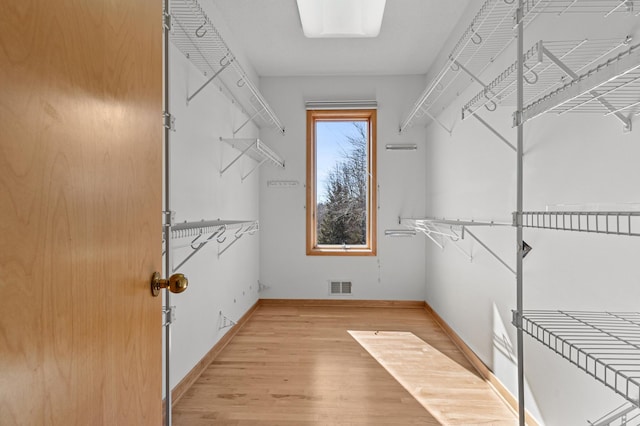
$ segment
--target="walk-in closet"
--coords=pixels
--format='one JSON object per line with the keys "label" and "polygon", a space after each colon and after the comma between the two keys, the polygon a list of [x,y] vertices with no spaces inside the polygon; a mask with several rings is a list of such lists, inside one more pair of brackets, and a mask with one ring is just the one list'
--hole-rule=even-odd
{"label": "walk-in closet", "polygon": [[37,0],[2,4],[0,17],[0,203],[3,207],[0,262],[3,315],[0,324],[0,425],[457,425],[640,426],[640,0],[114,0],[45,2]]}

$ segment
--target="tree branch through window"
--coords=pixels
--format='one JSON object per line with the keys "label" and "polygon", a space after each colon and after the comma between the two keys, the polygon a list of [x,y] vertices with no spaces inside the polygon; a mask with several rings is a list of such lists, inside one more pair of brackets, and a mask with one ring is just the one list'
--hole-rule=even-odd
{"label": "tree branch through window", "polygon": [[307,254],[344,254],[375,255],[375,110],[358,110],[356,111],[308,111],[307,200]]}

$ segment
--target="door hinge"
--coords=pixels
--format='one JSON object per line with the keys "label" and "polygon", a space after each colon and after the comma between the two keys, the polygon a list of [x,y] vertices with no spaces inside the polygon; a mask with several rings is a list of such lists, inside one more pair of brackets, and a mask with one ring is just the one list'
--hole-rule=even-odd
{"label": "door hinge", "polygon": [[164,28],[170,31],[171,29],[171,16],[169,13],[165,12],[163,12],[163,22]]}
{"label": "door hinge", "polygon": [[167,112],[163,112],[163,126],[171,131],[175,131],[175,116],[174,116]]}

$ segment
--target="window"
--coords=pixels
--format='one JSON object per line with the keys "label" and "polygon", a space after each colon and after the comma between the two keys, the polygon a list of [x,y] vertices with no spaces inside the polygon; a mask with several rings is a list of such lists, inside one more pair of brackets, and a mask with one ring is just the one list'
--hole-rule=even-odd
{"label": "window", "polygon": [[307,255],[349,255],[372,256],[376,254],[376,109],[358,110],[307,110]]}

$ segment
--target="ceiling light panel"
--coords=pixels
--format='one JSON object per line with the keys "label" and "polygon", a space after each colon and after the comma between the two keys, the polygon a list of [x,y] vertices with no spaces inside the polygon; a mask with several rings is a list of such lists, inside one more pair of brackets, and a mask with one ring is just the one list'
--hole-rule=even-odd
{"label": "ceiling light panel", "polygon": [[310,38],[338,38],[367,37],[377,37],[380,31],[386,0],[297,0],[297,3],[304,34]]}

